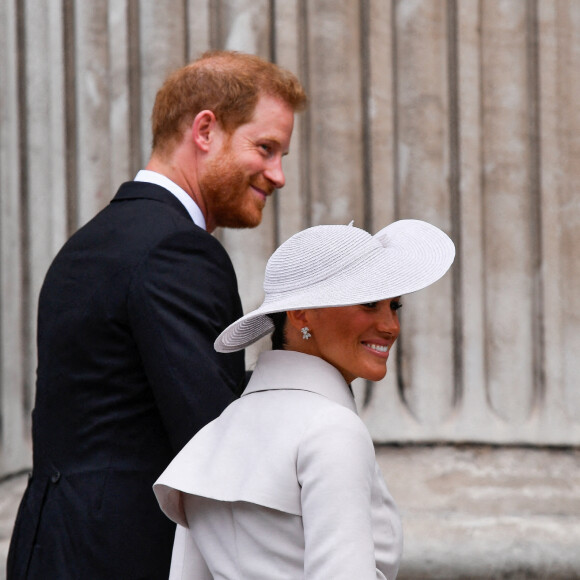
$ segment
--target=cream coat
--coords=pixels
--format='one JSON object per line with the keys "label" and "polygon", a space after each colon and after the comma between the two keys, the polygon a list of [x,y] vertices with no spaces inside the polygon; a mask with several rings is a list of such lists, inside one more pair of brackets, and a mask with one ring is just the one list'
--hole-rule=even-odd
{"label": "cream coat", "polygon": [[172,564],[171,578],[203,580],[212,578],[260,580],[286,579],[357,580],[395,578],[402,550],[402,534],[399,516],[376,463],[372,439],[357,413],[353,395],[339,372],[320,358],[289,351],[270,351],[261,354],[251,380],[242,397],[227,408],[220,417],[205,427],[187,444],[157,481],[153,488],[162,509],[178,526]]}

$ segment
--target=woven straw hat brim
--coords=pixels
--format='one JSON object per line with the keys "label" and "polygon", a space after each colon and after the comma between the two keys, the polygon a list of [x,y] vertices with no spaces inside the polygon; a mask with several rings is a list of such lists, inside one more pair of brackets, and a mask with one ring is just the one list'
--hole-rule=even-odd
{"label": "woven straw hat brim", "polygon": [[[269,288],[261,306],[237,320],[223,331],[213,345],[218,352],[233,352],[246,347],[273,331],[273,325],[267,314],[290,310],[345,306],[373,302],[408,294],[429,286],[443,276],[453,262],[455,251],[453,243],[445,233],[430,224],[417,220],[401,220],[388,226],[373,236],[361,230],[347,226],[316,226],[296,235],[303,234],[303,242],[307,242],[309,236],[319,243],[317,248],[309,247],[311,255],[323,250],[316,235],[327,231],[316,232],[317,228],[347,228],[344,253],[348,253],[360,241],[361,251],[350,263],[340,264],[340,269],[334,269],[326,278],[318,272],[313,277],[316,281],[309,283],[307,270],[302,271],[303,284],[299,287],[279,283],[281,290],[277,293],[272,281],[278,270],[283,278],[287,270],[292,268],[292,258],[297,258],[297,268],[310,260],[302,254],[304,247],[292,248],[291,252],[284,253],[284,244],[276,251],[268,263],[267,274],[271,277],[264,285]],[[340,240],[329,241],[332,250],[341,254]]]}

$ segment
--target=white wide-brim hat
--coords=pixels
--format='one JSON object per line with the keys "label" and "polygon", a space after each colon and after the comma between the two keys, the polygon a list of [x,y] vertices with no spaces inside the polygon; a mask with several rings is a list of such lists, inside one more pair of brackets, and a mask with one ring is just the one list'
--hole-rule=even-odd
{"label": "white wide-brim hat", "polygon": [[443,276],[452,264],[455,254],[455,246],[449,237],[437,227],[421,220],[401,220],[388,225],[373,236],[364,230],[350,225],[319,225],[299,232],[282,244],[269,259],[266,267],[264,285],[265,298],[261,306],[228,326],[216,339],[214,346],[218,352],[233,352],[244,348],[273,331],[273,322],[266,314],[291,310],[343,306],[368,303],[396,297],[425,288]]}

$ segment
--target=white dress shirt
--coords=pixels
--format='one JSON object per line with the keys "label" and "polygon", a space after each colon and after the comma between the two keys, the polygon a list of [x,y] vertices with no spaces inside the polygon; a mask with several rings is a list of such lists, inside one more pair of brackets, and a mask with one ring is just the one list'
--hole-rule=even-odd
{"label": "white dress shirt", "polygon": [[160,186],[171,192],[185,207],[195,224],[206,230],[206,225],[205,218],[201,210],[194,200],[181,187],[165,176],[157,172],[149,170],[140,170],[133,181],[152,183]]}
{"label": "white dress shirt", "polygon": [[373,444],[367,429],[357,414],[353,395],[338,370],[320,358],[291,351],[269,351],[261,354],[251,379],[241,398],[230,405],[221,416],[201,430],[182,450],[155,483],[154,490],[163,512],[178,524],[170,578],[203,580],[211,578],[261,580],[285,579],[348,580],[395,579],[402,551],[402,532],[400,518],[376,463]]}

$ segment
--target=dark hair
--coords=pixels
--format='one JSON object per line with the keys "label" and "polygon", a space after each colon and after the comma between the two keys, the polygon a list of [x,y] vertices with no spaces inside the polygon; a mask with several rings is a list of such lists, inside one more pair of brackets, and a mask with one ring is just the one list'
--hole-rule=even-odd
{"label": "dark hair", "polygon": [[272,350],[285,350],[286,344],[285,330],[287,315],[285,311],[281,312],[270,313],[266,315],[272,320],[274,327],[274,331],[271,338],[272,340]]}

